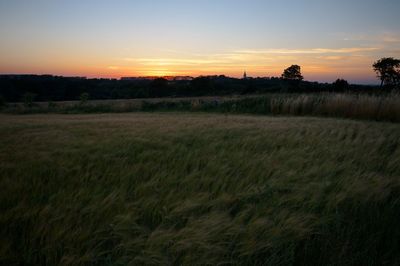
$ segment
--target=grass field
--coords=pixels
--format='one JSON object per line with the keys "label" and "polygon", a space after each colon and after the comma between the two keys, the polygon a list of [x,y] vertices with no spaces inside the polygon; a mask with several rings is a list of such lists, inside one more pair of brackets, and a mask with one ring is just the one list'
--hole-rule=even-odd
{"label": "grass field", "polygon": [[323,118],[253,116],[194,113],[130,113],[132,114],[44,115],[0,115],[0,265],[400,265],[400,124]]}
{"label": "grass field", "polygon": [[182,98],[158,98],[115,100],[73,101],[65,102],[31,102],[6,104],[0,107],[1,113],[16,114],[50,113],[69,114],[98,113],[149,112],[174,112],[179,111],[236,114],[279,115],[302,116],[330,117],[380,121],[400,122],[400,93],[393,92],[373,95],[345,93],[307,93],[299,94],[294,93],[288,94],[278,93],[274,94],[230,96],[225,97],[217,96]]}

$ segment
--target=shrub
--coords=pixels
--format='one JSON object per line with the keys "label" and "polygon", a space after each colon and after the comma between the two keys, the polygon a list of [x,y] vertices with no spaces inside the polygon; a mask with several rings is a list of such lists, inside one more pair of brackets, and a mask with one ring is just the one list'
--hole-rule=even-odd
{"label": "shrub", "polygon": [[28,92],[23,95],[23,100],[24,106],[28,108],[32,108],[34,105],[34,103],[36,96],[35,94]]}
{"label": "shrub", "polygon": [[1,95],[0,96],[0,109],[6,106],[6,102],[4,97]]}
{"label": "shrub", "polygon": [[84,105],[88,102],[90,94],[89,96],[89,94],[85,92],[86,93],[82,93],[80,96],[80,104],[83,105]]}
{"label": "shrub", "polygon": [[49,101],[48,104],[48,109],[55,109],[57,107],[55,103],[53,101]]}

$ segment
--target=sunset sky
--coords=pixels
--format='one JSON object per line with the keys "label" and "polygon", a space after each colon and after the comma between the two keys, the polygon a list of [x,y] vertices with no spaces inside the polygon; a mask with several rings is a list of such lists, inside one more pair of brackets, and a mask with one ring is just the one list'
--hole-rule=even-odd
{"label": "sunset sky", "polygon": [[24,73],[98,77],[142,76],[151,75],[193,75],[223,74],[240,77],[245,69],[249,76],[279,76],[285,67],[295,64],[301,65],[305,79],[330,82],[338,78],[344,78],[353,83],[371,84],[377,82],[371,66],[374,61],[382,57],[400,57],[400,0],[394,0],[270,0],[158,0],[115,1],[91,0],[0,0],[0,74],[17,74]]}

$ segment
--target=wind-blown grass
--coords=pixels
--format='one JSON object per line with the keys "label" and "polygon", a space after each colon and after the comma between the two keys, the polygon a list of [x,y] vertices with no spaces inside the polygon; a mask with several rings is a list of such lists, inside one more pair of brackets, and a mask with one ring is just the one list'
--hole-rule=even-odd
{"label": "wind-blown grass", "polygon": [[381,96],[365,95],[339,94],[303,94],[299,95],[281,94],[263,96],[221,101],[204,101],[200,100],[188,102],[167,102],[145,103],[140,109],[145,111],[172,110],[197,111],[220,112],[227,113],[277,115],[312,116],[333,117],[382,121],[400,122],[400,98],[399,94],[379,95]]}
{"label": "wind-blown grass", "polygon": [[331,119],[236,116],[204,114],[151,114],[59,115],[0,116],[0,264],[7,265],[277,265],[398,265],[400,261],[400,148],[400,125],[394,124]]}
{"label": "wind-blown grass", "polygon": [[35,113],[63,113],[67,114],[76,113],[108,113],[150,111],[220,112],[227,113],[281,115],[312,116],[334,117],[369,120],[382,121],[400,122],[400,95],[395,93],[378,95],[354,94],[344,94],[326,93],[324,94],[269,94],[262,96],[224,97],[172,98],[124,100],[94,101],[83,104],[79,102],[45,103],[41,103],[28,108],[20,104],[9,105],[3,112],[24,114]]}

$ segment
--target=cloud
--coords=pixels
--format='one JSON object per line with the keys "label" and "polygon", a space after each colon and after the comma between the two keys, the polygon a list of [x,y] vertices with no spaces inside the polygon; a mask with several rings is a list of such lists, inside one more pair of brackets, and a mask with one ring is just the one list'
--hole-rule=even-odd
{"label": "cloud", "polygon": [[320,47],[299,49],[251,49],[229,50],[225,52],[200,54],[196,53],[164,51],[157,56],[137,57],[129,56],[119,59],[120,65],[134,69],[136,73],[140,73],[144,75],[159,73],[196,75],[201,74],[212,74],[221,73],[231,75],[241,75],[245,69],[254,76],[279,76],[283,69],[293,64],[297,64],[301,65],[305,75],[309,77],[311,75],[326,75],[330,73],[338,73],[334,75],[346,76],[339,73],[359,73],[361,70],[368,75],[370,71],[370,66],[378,54],[382,52],[382,46],[374,45],[367,47],[318,48]]}
{"label": "cloud", "polygon": [[400,33],[398,32],[375,32],[377,33],[366,35],[368,34],[355,34],[352,36],[347,36],[342,39],[345,41],[356,42],[360,43],[373,45],[377,45],[380,47],[382,47],[394,45],[399,45],[400,43]]}
{"label": "cloud", "polygon": [[367,52],[379,50],[379,48],[375,47],[354,47],[352,48],[342,48],[332,49],[322,48],[300,49],[277,49],[255,50],[240,50],[236,51],[236,53],[241,54],[266,54],[270,55],[277,54],[300,54],[298,55],[305,54],[344,54],[348,53]]}
{"label": "cloud", "polygon": [[400,44],[400,37],[399,35],[391,34],[386,33],[386,34],[383,35],[382,40],[384,43],[391,44]]}
{"label": "cloud", "polygon": [[169,66],[176,65],[176,66],[183,65],[194,65],[211,64],[222,63],[224,62],[220,60],[210,59],[187,59],[167,58],[140,58],[133,60],[143,65],[151,65],[166,66],[171,65]]}
{"label": "cloud", "polygon": [[189,55],[185,54],[179,54],[169,57],[148,57],[144,58],[126,57],[121,60],[127,62],[131,62],[143,66],[186,66],[190,67],[207,66],[226,66],[242,64],[245,65],[259,65],[263,62],[265,66],[265,62],[274,63],[281,62],[296,61],[300,59],[311,58],[322,60],[342,60],[350,56],[358,56],[360,53],[373,52],[380,49],[376,47],[352,47],[348,48],[321,48],[299,49],[247,49],[231,51],[225,53],[211,54],[206,54],[202,55],[196,54]]}
{"label": "cloud", "polygon": [[340,60],[344,60],[347,58],[343,56],[319,56],[316,58],[324,60],[338,61]]}

